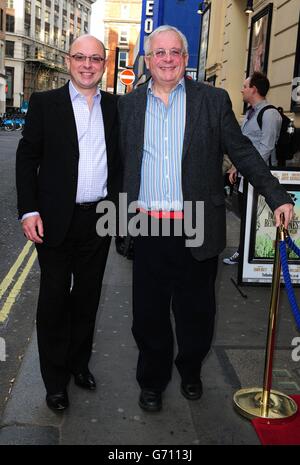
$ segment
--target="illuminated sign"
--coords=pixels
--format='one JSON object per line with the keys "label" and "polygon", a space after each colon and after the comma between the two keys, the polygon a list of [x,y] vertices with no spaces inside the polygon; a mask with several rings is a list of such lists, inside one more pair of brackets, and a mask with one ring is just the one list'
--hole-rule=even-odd
{"label": "illuminated sign", "polygon": [[142,13],[141,29],[140,40],[140,55],[144,55],[144,41],[145,37],[149,35],[155,29],[162,24],[163,0],[143,0]]}

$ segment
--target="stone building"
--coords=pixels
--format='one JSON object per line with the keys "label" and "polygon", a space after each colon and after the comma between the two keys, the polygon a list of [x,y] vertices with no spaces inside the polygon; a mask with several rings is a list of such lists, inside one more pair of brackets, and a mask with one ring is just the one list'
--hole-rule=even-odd
{"label": "stone building", "polygon": [[[199,74],[204,75],[206,80],[226,89],[230,94],[235,112],[238,117],[243,114],[243,104],[240,92],[244,78],[255,69],[264,71],[270,79],[271,87],[267,99],[275,105],[283,107],[286,113],[295,113],[296,125],[300,125],[297,117],[300,113],[300,100],[296,103],[297,86],[300,81],[300,39],[299,24],[300,4],[299,0],[256,0],[252,1],[240,0],[212,0],[208,2],[203,2],[203,22],[208,24],[207,30],[202,33],[202,46],[207,46],[207,54],[201,57]],[[245,10],[247,4],[250,8],[247,15]],[[204,20],[206,15],[208,20]]]}
{"label": "stone building", "polygon": [[89,31],[91,7],[94,0],[7,0],[6,21],[6,39],[5,56],[6,78],[9,91],[6,95],[6,106],[11,109],[18,108],[27,102],[32,92],[60,87],[68,78],[67,70],[65,64],[65,57],[74,38]]}

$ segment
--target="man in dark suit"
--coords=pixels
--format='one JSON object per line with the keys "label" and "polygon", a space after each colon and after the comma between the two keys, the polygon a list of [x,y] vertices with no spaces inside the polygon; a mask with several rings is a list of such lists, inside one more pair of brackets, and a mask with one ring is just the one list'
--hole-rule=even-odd
{"label": "man in dark suit", "polygon": [[[144,214],[150,226],[156,219],[155,234],[142,234],[134,238],[133,291],[133,333],[139,349],[137,369],[137,379],[141,388],[139,406],[148,412],[159,411],[162,406],[162,393],[171,378],[173,362],[173,333],[170,318],[170,304],[175,318],[178,352],[175,362],[181,377],[181,392],[189,400],[199,399],[202,394],[201,369],[202,363],[210,348],[213,334],[215,311],[215,280],[217,272],[218,255],[224,249],[226,242],[225,207],[222,170],[223,154],[227,153],[238,168],[263,195],[274,212],[278,226],[281,212],[285,217],[285,226],[290,221],[293,209],[291,199],[273,176],[249,140],[243,136],[232,110],[230,99],[226,91],[183,78],[188,60],[188,48],[185,36],[175,28],[162,25],[145,40],[145,62],[153,78],[149,82],[119,100],[122,153],[125,173],[124,190],[128,196],[128,204],[137,200],[141,222]],[[194,229],[204,239],[186,242],[187,230]],[[168,220],[170,227],[170,233],[167,237],[162,230]],[[184,229],[185,234],[178,235],[179,228]],[[192,216],[187,210],[192,207]]]}
{"label": "man in dark suit", "polygon": [[96,382],[88,367],[91,354],[96,314],[99,302],[103,276],[111,238],[97,235],[96,226],[99,215],[96,211],[96,205],[104,199],[115,200],[118,194],[121,175],[118,148],[117,97],[98,90],[98,84],[105,70],[106,61],[104,45],[93,36],[85,35],[76,39],[71,46],[67,59],[70,81],[60,89],[32,94],[22,138],[17,149],[16,174],[19,214],[25,236],[36,244],[41,272],[40,289],[37,312],[37,332],[41,371],[47,393],[46,399],[48,407],[55,410],[64,410],[68,405],[67,385],[73,373],[76,385],[92,390],[96,388]]}

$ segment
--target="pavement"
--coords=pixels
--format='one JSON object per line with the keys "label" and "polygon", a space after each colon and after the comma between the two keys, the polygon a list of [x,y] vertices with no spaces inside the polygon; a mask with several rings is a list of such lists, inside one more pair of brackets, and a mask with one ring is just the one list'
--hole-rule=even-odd
{"label": "pavement", "polygon": [[[203,377],[204,393],[199,401],[187,401],[180,393],[180,380],[176,370],[163,398],[163,410],[159,413],[144,413],[137,404],[139,390],[135,377],[137,349],[131,333],[131,274],[132,262],[117,254],[112,243],[105,275],[102,295],[99,309],[90,368],[97,380],[97,390],[93,392],[82,390],[71,382],[69,388],[70,408],[62,414],[57,414],[49,410],[45,403],[45,392],[39,370],[35,330],[33,333],[8,400],[0,426],[0,445],[100,445],[115,446],[138,445],[174,446],[211,445],[258,445],[259,441],[250,422],[234,411],[232,398],[235,391],[242,387],[262,387],[270,295],[270,287],[243,287],[244,299],[231,282],[231,278],[237,279],[237,266],[225,266],[220,259],[216,289],[218,310],[213,346],[203,366]],[[273,388],[289,394],[300,394],[300,364],[292,360],[291,340],[298,335],[284,291],[282,291],[273,374]],[[227,248],[220,258],[230,255],[234,252],[239,241],[239,218],[231,211],[227,211]]]}

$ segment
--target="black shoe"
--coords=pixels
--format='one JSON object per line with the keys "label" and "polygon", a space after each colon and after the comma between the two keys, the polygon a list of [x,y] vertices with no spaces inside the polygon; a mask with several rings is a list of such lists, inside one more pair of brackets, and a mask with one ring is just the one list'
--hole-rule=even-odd
{"label": "black shoe", "polygon": [[161,410],[162,408],[162,397],[161,392],[154,391],[146,389],[142,389],[141,392],[139,399],[139,405],[144,411],[151,412],[156,412]]}
{"label": "black shoe", "polygon": [[96,382],[94,377],[91,372],[87,372],[85,373],[78,373],[74,374],[74,381],[76,385],[81,387],[85,389],[91,390],[95,390],[96,388]]}
{"label": "black shoe", "polygon": [[55,411],[62,411],[66,409],[69,405],[68,395],[66,391],[65,390],[63,391],[52,394],[47,394],[46,398],[46,402],[49,408]]}
{"label": "black shoe", "polygon": [[186,383],[182,382],[181,385],[181,392],[184,397],[189,400],[197,400],[201,398],[203,392],[202,381],[195,383]]}

